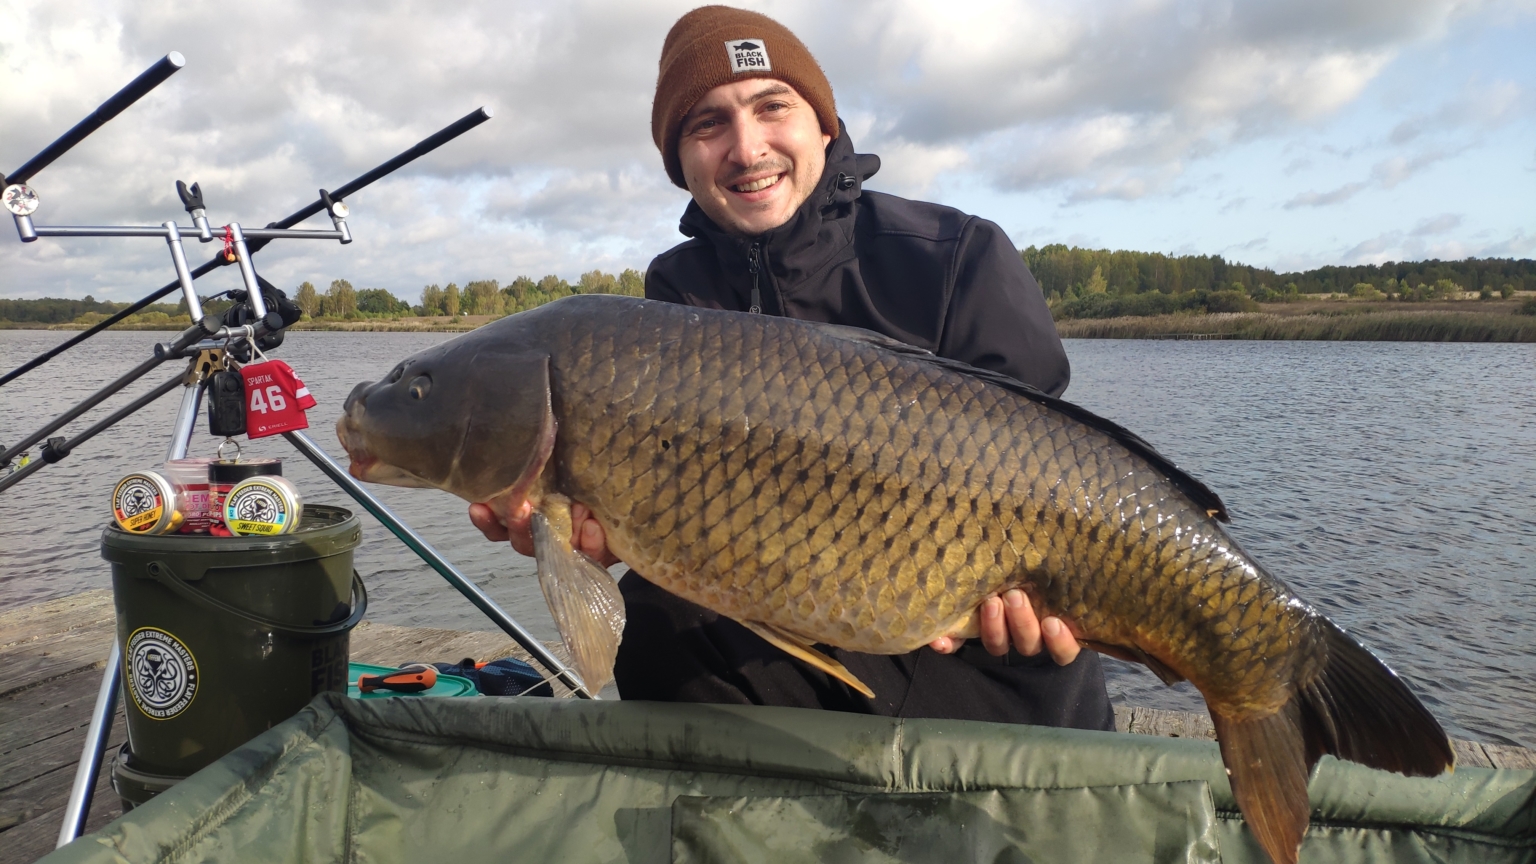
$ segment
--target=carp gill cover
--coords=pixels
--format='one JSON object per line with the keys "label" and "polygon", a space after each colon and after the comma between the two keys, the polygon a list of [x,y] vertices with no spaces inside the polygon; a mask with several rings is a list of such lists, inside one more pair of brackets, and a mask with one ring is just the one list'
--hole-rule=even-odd
{"label": "carp gill cover", "polygon": [[983,599],[1018,586],[1042,614],[1059,616],[1089,648],[1146,664],[1167,683],[1189,679],[1207,701],[1237,801],[1252,832],[1274,861],[1294,862],[1309,819],[1307,775],[1324,753],[1412,776],[1440,775],[1455,761],[1446,733],[1405,685],[1377,658],[1252,561],[1220,527],[1228,514],[1217,496],[1121,427],[1007,377],[945,359],[866,331],[761,315],[706,310],[620,296],[573,296],[496,322],[402,361],[383,381],[354,388],[337,428],[355,476],[373,482],[442,488],[471,502],[488,502],[503,517],[526,498],[531,504],[540,583],[580,674],[593,689],[608,680],[624,621],[618,588],[605,570],[569,548],[571,501],[589,505],[616,555],[668,591],[737,620],[771,643],[868,694],[864,685],[814,647],[817,642],[869,653],[907,653],[942,635],[974,635]]}

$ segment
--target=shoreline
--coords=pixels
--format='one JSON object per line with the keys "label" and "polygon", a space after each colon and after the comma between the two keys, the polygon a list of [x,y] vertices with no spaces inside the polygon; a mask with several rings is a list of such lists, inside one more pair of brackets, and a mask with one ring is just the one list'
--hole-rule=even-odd
{"label": "shoreline", "polygon": [[[1384,341],[1536,343],[1536,315],[1522,313],[1522,297],[1508,300],[1463,300],[1417,303],[1324,299],[1260,304],[1260,311],[1225,313],[1177,313],[1153,316],[1056,319],[1055,324],[1060,338],[1303,341]],[[445,316],[301,321],[287,328],[292,331],[371,332],[467,332],[501,317],[488,315]],[[88,324],[40,324],[0,321],[0,330],[85,330]],[[164,323],[132,323],[114,326],[109,330],[179,332],[182,328]]]}

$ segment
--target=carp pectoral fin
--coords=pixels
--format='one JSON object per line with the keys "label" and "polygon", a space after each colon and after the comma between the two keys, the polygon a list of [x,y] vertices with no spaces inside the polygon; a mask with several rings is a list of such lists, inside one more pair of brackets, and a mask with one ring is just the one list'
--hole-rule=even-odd
{"label": "carp pectoral fin", "polygon": [[841,681],[869,698],[874,698],[874,692],[838,662],[815,649],[808,641],[770,625],[757,622],[743,621],[742,625],[779,649]]}
{"label": "carp pectoral fin", "polygon": [[1153,656],[1138,648],[1116,645],[1088,640],[1079,640],[1081,644],[1103,654],[1129,662],[1142,664],[1149,668],[1165,685],[1172,686],[1187,679]]}
{"label": "carp pectoral fin", "polygon": [[624,603],[616,582],[608,572],[589,557],[570,548],[569,516],[562,520],[567,530],[559,531],[552,526],[550,516],[536,510],[531,519],[539,582],[562,639],[582,681],[594,696],[612,677],[612,670],[625,625]]}

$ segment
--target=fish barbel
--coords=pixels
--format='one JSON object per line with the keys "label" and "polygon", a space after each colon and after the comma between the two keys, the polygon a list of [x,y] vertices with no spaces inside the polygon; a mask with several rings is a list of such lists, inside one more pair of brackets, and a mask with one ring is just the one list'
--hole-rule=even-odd
{"label": "fish barbel", "polygon": [[1188,680],[1205,696],[1237,802],[1260,844],[1275,862],[1294,862],[1309,819],[1307,775],[1323,753],[1414,776],[1435,776],[1454,764],[1450,741],[1429,712],[1382,662],[1247,556],[1219,525],[1228,515],[1219,498],[1131,433],[1102,418],[1008,378],[853,328],[594,294],[569,298],[503,319],[405,360],[379,383],[357,385],[337,426],[355,477],[377,482],[442,488],[471,501],[510,507],[530,500],[541,585],[580,674],[592,687],[608,678],[623,626],[622,601],[607,571],[569,549],[569,502],[584,502],[602,525],[613,553],[664,589],[737,621],[795,656],[869,692],[814,642],[870,653],[907,653],[943,635],[974,635],[981,602],[1012,587],[1024,590],[1040,614],[1058,616],[1090,648],[1147,665],[1167,683]]}

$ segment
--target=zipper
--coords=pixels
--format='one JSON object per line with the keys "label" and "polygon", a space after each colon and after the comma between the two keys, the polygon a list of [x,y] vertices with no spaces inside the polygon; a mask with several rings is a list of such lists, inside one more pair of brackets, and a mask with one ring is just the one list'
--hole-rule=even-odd
{"label": "zipper", "polygon": [[755,314],[761,314],[761,297],[759,285],[760,273],[760,242],[754,242],[748,251],[748,269],[752,276],[752,283],[749,312]]}

